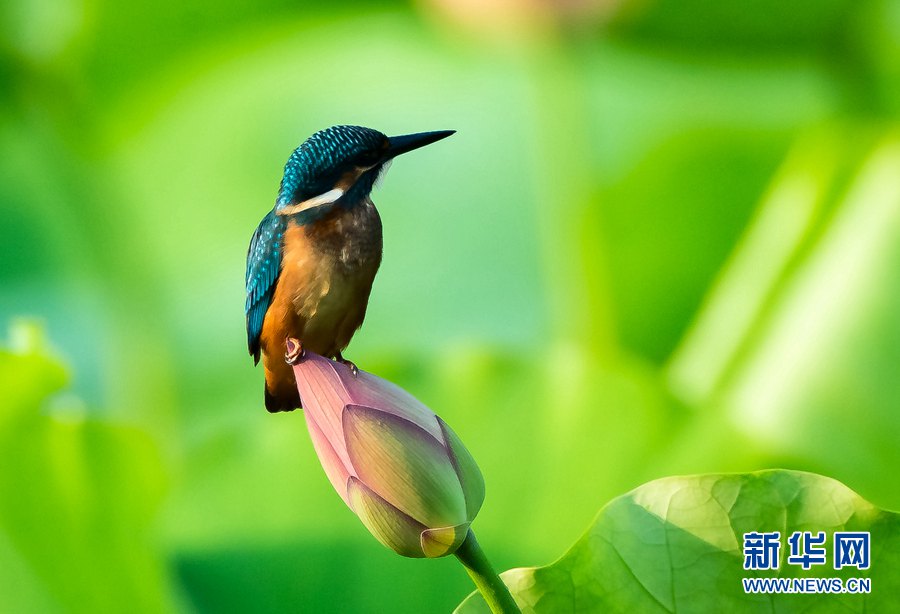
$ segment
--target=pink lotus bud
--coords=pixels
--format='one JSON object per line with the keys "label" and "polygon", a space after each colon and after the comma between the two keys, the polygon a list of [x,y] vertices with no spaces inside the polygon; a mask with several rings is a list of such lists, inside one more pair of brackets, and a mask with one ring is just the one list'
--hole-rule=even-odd
{"label": "pink lotus bud", "polygon": [[485,493],[483,478],[474,460],[454,432],[433,412],[408,393],[391,383],[363,371],[354,376],[347,366],[308,352],[294,369],[310,435],[325,472],[338,493],[378,540],[401,555],[412,557],[439,557],[454,553],[466,536],[472,521],[481,507]]}

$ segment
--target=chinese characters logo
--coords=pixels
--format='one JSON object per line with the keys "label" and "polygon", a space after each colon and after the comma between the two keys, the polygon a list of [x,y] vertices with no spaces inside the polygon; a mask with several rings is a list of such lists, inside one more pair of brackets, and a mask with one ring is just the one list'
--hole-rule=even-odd
{"label": "chinese characters logo", "polygon": [[[835,531],[833,537],[832,560],[834,570],[853,568],[865,570],[870,568],[870,532],[857,532]],[[743,550],[744,562],[742,567],[746,570],[764,570],[779,569],[781,544],[779,531],[771,532],[754,532],[744,533]],[[813,565],[825,565],[828,559],[826,543],[827,537],[825,532],[795,531],[787,538],[788,552],[786,559],[787,564],[799,566],[808,571]]]}

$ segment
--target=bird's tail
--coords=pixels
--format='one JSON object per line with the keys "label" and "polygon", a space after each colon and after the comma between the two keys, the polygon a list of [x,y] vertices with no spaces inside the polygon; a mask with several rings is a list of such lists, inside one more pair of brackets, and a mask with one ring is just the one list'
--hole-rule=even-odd
{"label": "bird's tail", "polygon": [[292,395],[280,395],[282,396],[273,395],[266,386],[264,392],[266,410],[271,413],[292,411],[296,409],[302,409],[302,403],[296,389]]}
{"label": "bird's tail", "polygon": [[291,411],[302,408],[301,401],[294,376],[293,369],[282,360],[268,360],[268,356],[264,356],[265,380],[264,396],[266,410],[273,413]]}

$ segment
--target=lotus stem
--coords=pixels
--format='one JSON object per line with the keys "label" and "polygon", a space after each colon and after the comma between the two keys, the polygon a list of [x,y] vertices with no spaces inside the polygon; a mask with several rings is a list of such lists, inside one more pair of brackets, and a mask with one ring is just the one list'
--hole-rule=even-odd
{"label": "lotus stem", "polygon": [[477,541],[473,531],[469,530],[467,536],[455,553],[456,556],[464,566],[489,607],[494,614],[522,614],[506,586],[494,570]]}

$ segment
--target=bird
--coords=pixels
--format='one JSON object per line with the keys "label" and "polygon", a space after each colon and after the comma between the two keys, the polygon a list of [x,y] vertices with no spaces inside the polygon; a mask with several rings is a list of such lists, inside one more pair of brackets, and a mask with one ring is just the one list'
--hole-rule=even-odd
{"label": "bird", "polygon": [[341,355],[364,320],[373,281],[381,263],[383,246],[382,221],[369,195],[395,157],[453,135],[455,130],[430,131],[390,137],[379,131],[361,126],[339,125],[316,132],[295,149],[287,160],[273,209],[265,215],[253,233],[247,253],[245,314],[249,352],[257,366],[262,356],[265,377],[264,400],[268,412],[290,411],[303,408],[292,367],[308,351],[348,364],[355,375],[357,367]]}

